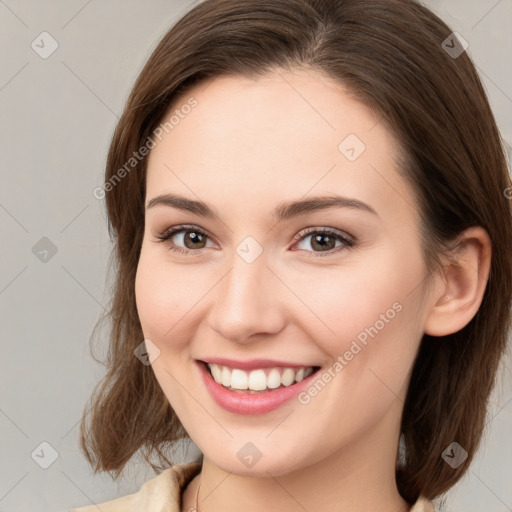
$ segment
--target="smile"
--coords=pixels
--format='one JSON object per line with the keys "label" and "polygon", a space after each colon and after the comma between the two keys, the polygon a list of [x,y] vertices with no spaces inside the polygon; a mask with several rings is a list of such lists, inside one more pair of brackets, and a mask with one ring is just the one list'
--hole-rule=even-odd
{"label": "smile", "polygon": [[280,407],[294,398],[302,391],[309,386],[315,375],[321,368],[317,366],[292,368],[286,367],[255,368],[250,371],[196,360],[202,380],[212,399],[218,406],[231,413],[247,415],[257,415],[270,412]]}
{"label": "smile", "polygon": [[249,393],[261,393],[269,390],[288,386],[300,382],[314,372],[314,367],[303,367],[298,369],[290,368],[281,368],[279,367],[255,369],[249,372],[244,370],[221,365],[208,363],[207,365],[215,381],[225,387],[233,391],[238,391],[249,390]]}

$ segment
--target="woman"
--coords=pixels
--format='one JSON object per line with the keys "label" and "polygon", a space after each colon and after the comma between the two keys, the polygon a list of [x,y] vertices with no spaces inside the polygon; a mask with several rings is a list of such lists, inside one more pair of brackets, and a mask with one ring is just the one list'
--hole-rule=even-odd
{"label": "woman", "polygon": [[[116,477],[138,449],[159,474],[134,494],[99,505],[103,511],[325,510],[434,511],[432,500],[451,488],[466,472],[480,442],[489,397],[510,326],[512,278],[510,203],[504,192],[509,186],[501,138],[481,84],[462,41],[428,9],[410,0],[205,0],[189,11],[162,39],[137,79],[111,143],[103,188],[117,265],[111,312],[112,330],[108,371],[92,401],[90,423],[81,422],[81,447],[96,471],[111,471]],[[168,457],[177,440],[191,438],[203,453],[198,461],[176,467]],[[156,452],[162,466],[155,466],[149,458]]]}

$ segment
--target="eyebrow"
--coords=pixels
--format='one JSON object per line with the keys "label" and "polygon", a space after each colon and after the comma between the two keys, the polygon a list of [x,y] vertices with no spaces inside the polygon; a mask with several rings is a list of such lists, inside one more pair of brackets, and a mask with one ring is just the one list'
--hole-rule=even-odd
{"label": "eyebrow", "polygon": [[[286,202],[279,205],[271,212],[271,216],[279,222],[303,215],[313,211],[335,208],[352,208],[371,213],[379,217],[378,213],[369,205],[357,199],[336,195],[320,196],[313,197],[303,200],[298,200]],[[205,202],[193,200],[182,196],[171,194],[164,194],[153,198],[146,204],[146,209],[159,205],[167,206],[190,212],[206,218],[220,218],[215,210]]]}

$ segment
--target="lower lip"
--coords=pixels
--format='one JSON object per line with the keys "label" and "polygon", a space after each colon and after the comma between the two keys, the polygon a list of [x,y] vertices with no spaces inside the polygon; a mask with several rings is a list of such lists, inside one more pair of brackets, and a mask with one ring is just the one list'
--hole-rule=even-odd
{"label": "lower lip", "polygon": [[214,401],[220,406],[229,412],[247,415],[256,415],[270,412],[296,397],[302,390],[308,386],[311,380],[315,377],[318,372],[314,372],[306,378],[299,382],[286,387],[281,387],[262,393],[253,394],[231,391],[215,381],[209,371],[205,363],[197,361],[202,378]]}

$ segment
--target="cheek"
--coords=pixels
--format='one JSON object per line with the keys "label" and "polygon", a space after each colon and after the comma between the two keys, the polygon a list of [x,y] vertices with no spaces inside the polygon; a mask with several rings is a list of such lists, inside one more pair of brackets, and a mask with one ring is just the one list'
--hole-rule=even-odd
{"label": "cheek", "polygon": [[[349,265],[318,270],[310,273],[297,273],[293,276],[294,292],[305,306],[297,304],[297,311],[303,310],[304,315],[296,317],[310,334],[311,339],[320,341],[325,351],[334,357],[349,349],[352,340],[359,339],[364,342],[365,338],[369,337],[368,330],[375,332],[374,326],[380,334],[393,332],[391,343],[399,343],[401,331],[405,336],[408,331],[406,319],[416,314],[415,297],[411,292],[421,281],[423,273],[423,266],[421,260],[409,261],[407,265],[393,254],[389,253],[363,261],[351,261]],[[292,281],[292,274],[286,277]]]}
{"label": "cheek", "polygon": [[325,439],[335,440],[356,438],[361,432],[380,421],[390,409],[401,406],[405,400],[409,374],[421,336],[418,332],[414,307],[403,299],[395,301],[390,300],[394,295],[374,293],[360,303],[356,298],[365,298],[365,294],[351,296],[352,300],[343,299],[340,312],[334,305],[329,318],[329,307],[324,308],[325,318],[334,327],[335,335],[327,334],[316,337],[315,342],[329,357],[329,363],[300,398],[306,409],[317,425],[327,425]]}
{"label": "cheek", "polygon": [[306,275],[297,282],[296,292],[311,308],[315,314],[306,313],[302,320],[302,328],[330,358],[330,376],[324,376],[335,383],[336,396],[347,403],[357,404],[375,401],[375,410],[385,406],[379,398],[386,392],[391,399],[402,392],[422,336],[420,307],[422,278],[425,272],[421,254],[414,248],[400,248],[401,257],[397,256],[397,251],[383,250],[364,261],[359,260],[338,270],[331,268],[322,273],[316,273],[314,279]]}
{"label": "cheek", "polygon": [[152,339],[159,343],[166,339],[177,338],[176,333],[181,327],[179,319],[183,317],[197,299],[193,293],[194,285],[191,281],[191,276],[184,272],[171,272],[171,267],[158,259],[151,256],[149,252],[145,250],[143,245],[138,265],[135,282],[136,303],[139,317],[145,337]]}

